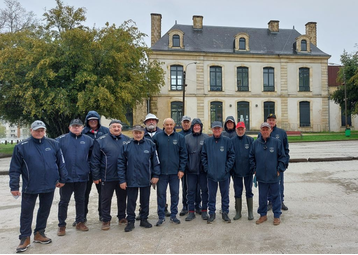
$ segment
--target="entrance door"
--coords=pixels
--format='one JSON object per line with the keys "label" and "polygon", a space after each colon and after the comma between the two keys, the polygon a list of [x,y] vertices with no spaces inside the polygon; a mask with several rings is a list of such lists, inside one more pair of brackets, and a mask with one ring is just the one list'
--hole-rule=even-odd
{"label": "entrance door", "polygon": [[248,131],[250,130],[249,107],[249,102],[243,101],[237,103],[237,109],[238,113],[237,118],[238,122],[241,121],[243,121],[245,124],[247,132]]}

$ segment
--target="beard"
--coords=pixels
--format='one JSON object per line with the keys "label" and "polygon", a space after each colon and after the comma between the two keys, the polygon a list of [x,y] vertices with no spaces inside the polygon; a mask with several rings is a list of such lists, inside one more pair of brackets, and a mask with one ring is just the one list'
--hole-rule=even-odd
{"label": "beard", "polygon": [[151,124],[147,126],[146,127],[148,131],[155,131],[156,130],[156,126],[157,125]]}

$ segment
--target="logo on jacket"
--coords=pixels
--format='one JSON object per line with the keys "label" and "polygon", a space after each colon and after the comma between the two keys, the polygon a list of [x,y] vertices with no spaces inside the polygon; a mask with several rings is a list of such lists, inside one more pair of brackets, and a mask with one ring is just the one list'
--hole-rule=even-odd
{"label": "logo on jacket", "polygon": [[276,134],[275,138],[280,139],[280,135],[278,134]]}
{"label": "logo on jacket", "polygon": [[148,150],[144,150],[144,153],[148,154],[150,152]]}
{"label": "logo on jacket", "polygon": [[274,149],[274,148],[275,147],[270,147],[269,150],[272,154],[275,150]]}
{"label": "logo on jacket", "polygon": [[176,145],[178,142],[178,140],[173,140],[173,144]]}
{"label": "logo on jacket", "polygon": [[224,146],[220,146],[220,151],[223,152],[224,152]]}
{"label": "logo on jacket", "polygon": [[249,149],[249,144],[245,144],[245,149]]}
{"label": "logo on jacket", "polygon": [[204,143],[204,141],[200,141],[200,145],[203,145]]}
{"label": "logo on jacket", "polygon": [[51,151],[51,148],[47,147],[46,149],[45,147],[45,151]]}
{"label": "logo on jacket", "polygon": [[85,141],[81,141],[80,144],[86,144],[86,142]]}

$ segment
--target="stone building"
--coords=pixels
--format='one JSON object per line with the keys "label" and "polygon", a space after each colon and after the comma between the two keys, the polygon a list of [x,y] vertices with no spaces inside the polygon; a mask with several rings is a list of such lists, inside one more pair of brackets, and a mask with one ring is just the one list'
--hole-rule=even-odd
{"label": "stone building", "polygon": [[[208,131],[211,122],[215,120],[224,121],[227,116],[233,115],[236,121],[245,121],[248,130],[258,130],[260,125],[269,113],[276,113],[279,126],[287,130],[312,131],[329,131],[329,115],[328,62],[330,56],[317,47],[317,25],[314,21],[306,23],[306,33],[302,35],[295,28],[289,29],[280,28],[278,20],[269,20],[267,28],[257,28],[210,26],[204,25],[203,16],[193,16],[193,25],[174,24],[170,30],[162,35],[161,30],[162,15],[152,13],[151,18],[151,60],[158,60],[165,71],[165,84],[158,95],[151,97],[148,110],[156,115],[161,120],[167,117],[171,117],[179,123],[182,115],[201,118],[204,124],[204,130]],[[183,92],[184,79],[186,83],[184,112],[183,114]],[[144,117],[146,112],[142,106],[142,114],[138,109],[134,115]]]}

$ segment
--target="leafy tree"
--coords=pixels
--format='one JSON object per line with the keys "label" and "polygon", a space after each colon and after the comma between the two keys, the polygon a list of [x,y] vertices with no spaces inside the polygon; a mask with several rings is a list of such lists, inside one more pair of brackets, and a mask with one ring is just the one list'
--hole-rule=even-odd
{"label": "leafy tree", "polygon": [[0,122],[0,138],[5,138],[6,136],[6,130],[5,126],[3,126]]}
{"label": "leafy tree", "polygon": [[144,33],[139,32],[132,21],[125,22],[120,26],[106,24],[104,28],[99,29],[95,28],[91,29],[82,26],[81,22],[85,20],[85,12],[83,8],[76,10],[72,7],[63,6],[61,1],[57,0],[57,7],[45,13],[46,23],[43,27],[39,27],[34,31],[27,30],[4,34],[0,35],[0,81],[3,81],[0,88],[0,111],[3,118],[13,123],[30,123],[35,119],[42,119],[48,127],[48,132],[53,138],[68,131],[68,125],[71,119],[78,117],[84,120],[85,114],[90,110],[95,110],[106,117],[125,120],[125,111],[127,107],[133,107],[149,94],[158,93],[163,83],[163,71],[158,62],[152,62],[148,60],[149,49],[143,42]]}
{"label": "leafy tree", "polygon": [[345,88],[344,84],[346,84],[347,96],[347,115],[353,114],[353,115],[358,113],[358,103],[357,105],[358,99],[358,52],[354,54],[348,54],[345,50],[342,56],[341,54],[341,60],[343,67],[339,71],[337,80],[342,84],[332,95],[332,99],[338,104],[339,104],[342,109],[345,109]]}

